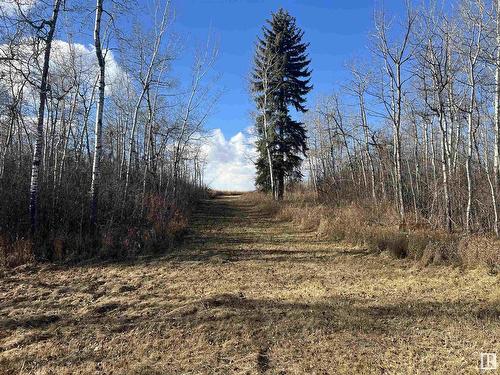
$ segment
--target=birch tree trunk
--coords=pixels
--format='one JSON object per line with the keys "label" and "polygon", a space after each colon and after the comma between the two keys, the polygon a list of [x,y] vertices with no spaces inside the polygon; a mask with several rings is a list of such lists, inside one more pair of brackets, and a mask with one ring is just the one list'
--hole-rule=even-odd
{"label": "birch tree trunk", "polygon": [[439,116],[440,123],[442,132],[441,143],[441,148],[443,183],[444,196],[445,206],[445,216],[446,228],[448,232],[452,232],[451,200],[450,202],[449,187],[449,172],[450,168],[448,154],[446,145],[448,136],[447,125],[444,120],[444,110],[445,109],[441,108]]}
{"label": "birch tree trunk", "polygon": [[497,197],[493,179],[490,172],[489,156],[488,133],[486,129],[484,131],[484,143],[485,141],[484,149],[485,169],[490,190],[491,197],[492,201],[492,205],[494,216],[494,221],[493,228],[495,233],[497,237],[500,235],[499,230],[499,216],[497,202]]}
{"label": "birch tree trunk", "polygon": [[469,109],[467,115],[468,127],[467,150],[466,170],[467,180],[467,192],[466,223],[466,230],[469,234],[471,230],[470,225],[471,218],[472,200],[473,195],[472,176],[472,168],[473,146],[473,110],[475,103],[475,88],[474,75],[473,64],[471,63],[469,75],[469,82],[471,86]]}
{"label": "birch tree trunk", "polygon": [[39,89],[39,105],[37,117],[37,132],[31,171],[30,194],[30,201],[29,206],[31,230],[32,235],[36,234],[38,223],[37,217],[39,190],[39,177],[41,169],[41,162],[43,149],[44,135],[44,127],[45,107],[47,99],[49,66],[52,44],[59,12],[62,0],[54,0],[52,15],[50,20],[46,22],[49,27],[47,35],[45,39],[45,47],[41,77],[41,81]]}
{"label": "birch tree trunk", "polygon": [[102,154],[102,135],[103,117],[105,93],[105,57],[103,53],[100,32],[101,34],[101,22],[103,11],[103,4],[104,0],[97,0],[96,7],[96,14],[94,32],[94,40],[99,69],[99,79],[98,98],[96,114],[95,131],[94,160],[93,161],[90,194],[91,198],[90,209],[90,223],[93,228],[96,226],[97,216],[97,210],[99,183],[100,171],[100,166]]}
{"label": "birch tree trunk", "polygon": [[494,178],[497,188],[500,188],[500,0],[496,0],[496,40],[495,63],[495,92],[494,115],[494,127],[495,131],[494,152]]}
{"label": "birch tree trunk", "polygon": [[273,163],[270,146],[269,133],[269,127],[267,115],[268,97],[269,87],[267,65],[264,69],[263,86],[264,95],[263,100],[262,109],[263,123],[264,121],[263,127],[265,140],[265,144],[269,170],[271,191],[274,199],[277,199],[277,196],[274,182],[274,172]]}
{"label": "birch tree trunk", "polygon": [[132,158],[136,133],[137,129],[139,112],[145,95],[151,83],[154,71],[154,68],[157,61],[157,57],[160,51],[160,46],[166,29],[169,9],[170,1],[167,1],[164,8],[161,21],[157,28],[151,58],[147,68],[146,75],[142,83],[142,87],[141,92],[135,106],[132,122],[126,170],[125,179],[124,198],[127,198],[130,181]]}
{"label": "birch tree trunk", "polygon": [[[481,51],[483,23],[481,13],[479,13],[479,18],[474,18],[470,15],[476,16],[476,9],[471,9],[463,8],[463,14],[464,22],[462,23],[467,26],[464,32],[464,36],[468,39],[465,46],[465,52],[467,56],[467,64],[466,68],[469,90],[469,99],[467,115],[468,128],[467,147],[466,173],[467,179],[467,202],[465,222],[465,228],[467,233],[471,233],[471,223],[473,192],[473,177],[472,164],[474,143],[474,111],[476,107],[476,67]],[[470,19],[475,19],[472,23],[465,21]],[[457,140],[457,149],[458,147],[458,138]],[[480,160],[479,154],[477,159]]]}
{"label": "birch tree trunk", "polygon": [[405,220],[405,211],[403,193],[402,163],[401,150],[401,124],[402,102],[402,91],[401,68],[401,64],[399,61],[396,65],[396,74],[397,96],[396,116],[395,117],[396,120],[394,124],[395,138],[395,171],[396,175],[397,195],[399,206],[399,210],[401,219],[404,224]]}
{"label": "birch tree trunk", "polygon": [[371,191],[372,198],[374,202],[377,202],[376,188],[375,175],[375,169],[373,159],[370,152],[369,141],[369,129],[367,121],[366,111],[364,101],[364,97],[362,93],[359,96],[359,102],[362,122],[364,138],[365,146],[365,151],[369,164],[370,169]]}

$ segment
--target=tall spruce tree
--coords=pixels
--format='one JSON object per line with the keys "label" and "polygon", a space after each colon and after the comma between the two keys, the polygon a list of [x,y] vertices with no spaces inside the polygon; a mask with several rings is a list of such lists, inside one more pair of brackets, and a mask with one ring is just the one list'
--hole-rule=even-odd
{"label": "tall spruce tree", "polygon": [[305,105],[306,101],[305,96],[312,88],[310,81],[311,72],[308,67],[311,62],[306,52],[309,44],[302,41],[304,33],[296,24],[296,19],[283,9],[279,9],[272,17],[263,28],[263,36],[258,38],[256,49],[252,79],[252,89],[258,109],[258,114],[256,118],[256,125],[258,137],[257,144],[259,156],[256,162],[257,175],[256,184],[259,189],[265,191],[272,191],[274,197],[280,199],[284,196],[285,180],[296,181],[301,179],[300,165],[307,150],[306,141],[306,131],[304,124],[292,118],[289,110],[291,106],[296,112],[303,113],[307,111]]}

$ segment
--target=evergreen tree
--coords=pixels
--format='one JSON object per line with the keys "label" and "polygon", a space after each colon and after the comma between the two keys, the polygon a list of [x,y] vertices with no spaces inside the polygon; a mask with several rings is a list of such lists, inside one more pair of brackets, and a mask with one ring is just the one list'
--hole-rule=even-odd
{"label": "evergreen tree", "polygon": [[263,28],[263,37],[258,39],[254,62],[252,89],[259,112],[256,118],[256,125],[258,137],[257,146],[259,156],[256,162],[257,173],[256,184],[258,188],[264,191],[272,191],[274,196],[279,199],[283,197],[285,180],[295,181],[301,179],[300,165],[307,150],[306,141],[306,131],[304,124],[292,118],[289,107],[300,113],[307,112],[305,95],[313,88],[310,82],[311,72],[308,68],[310,61],[306,52],[309,44],[302,42],[304,32],[296,26],[296,20],[283,8],[272,14],[272,19],[267,21],[268,25]]}

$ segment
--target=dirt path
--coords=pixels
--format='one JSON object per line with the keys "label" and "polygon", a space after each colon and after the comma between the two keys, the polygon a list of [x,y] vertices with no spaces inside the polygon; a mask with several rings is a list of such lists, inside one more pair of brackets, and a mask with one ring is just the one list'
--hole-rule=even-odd
{"label": "dirt path", "polygon": [[347,249],[309,233],[299,233],[288,223],[276,223],[251,206],[243,195],[222,197],[204,202],[195,216],[193,231],[182,248],[166,257],[126,263],[67,268],[48,266],[30,268],[16,274],[10,273],[0,277],[0,373],[48,373],[187,374],[344,374],[447,374],[478,373],[479,352],[500,352],[500,326],[499,279],[483,270],[466,271],[449,267],[432,267],[420,270],[409,262],[368,254],[358,249]]}

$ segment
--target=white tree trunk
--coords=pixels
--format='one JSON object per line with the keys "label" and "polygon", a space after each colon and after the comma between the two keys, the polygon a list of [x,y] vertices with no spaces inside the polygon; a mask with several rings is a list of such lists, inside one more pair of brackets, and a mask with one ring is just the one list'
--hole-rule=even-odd
{"label": "white tree trunk", "polygon": [[44,126],[45,106],[47,98],[49,66],[52,43],[56,27],[57,20],[62,0],[54,0],[52,15],[49,23],[49,27],[45,42],[45,47],[40,87],[39,88],[39,105],[37,119],[37,132],[31,171],[30,194],[30,205],[29,203],[31,230],[32,234],[35,234],[37,229],[37,219],[39,187],[39,177],[41,169],[41,165],[44,137]]}
{"label": "white tree trunk", "polygon": [[94,33],[94,40],[99,69],[99,83],[97,108],[96,112],[95,135],[94,156],[92,170],[92,175],[90,193],[91,197],[90,216],[91,227],[95,227],[97,219],[97,206],[99,185],[100,165],[102,154],[102,131],[105,91],[105,57],[103,54],[100,34],[104,0],[97,0],[96,7],[96,13]]}
{"label": "white tree trunk", "polygon": [[126,169],[124,195],[124,204],[126,200],[130,183],[132,158],[136,133],[138,124],[138,117],[142,102],[151,82],[153,75],[153,71],[160,49],[161,43],[163,39],[163,36],[166,30],[170,1],[167,1],[164,8],[161,21],[157,28],[151,58],[147,69],[145,78],[142,84],[142,89],[135,106],[132,123]]}
{"label": "white tree trunk", "polygon": [[500,189],[500,0],[496,0],[496,44],[495,67],[495,92],[494,115],[495,142],[494,143],[494,178],[496,186]]}

